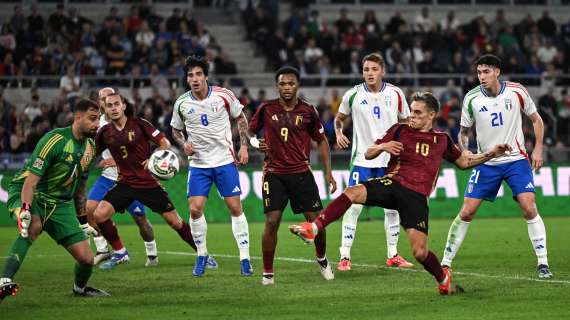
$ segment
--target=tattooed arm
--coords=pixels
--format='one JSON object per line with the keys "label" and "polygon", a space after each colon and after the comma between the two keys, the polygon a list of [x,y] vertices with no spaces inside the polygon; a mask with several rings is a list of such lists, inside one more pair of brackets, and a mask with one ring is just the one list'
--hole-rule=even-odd
{"label": "tattooed arm", "polygon": [[509,152],[513,149],[507,144],[498,144],[492,149],[484,153],[473,154],[467,150],[463,151],[461,155],[454,163],[458,168],[462,169],[466,169],[474,167],[487,161],[501,156],[508,152]]}
{"label": "tattooed arm", "polygon": [[182,149],[187,156],[191,156],[194,152],[193,149],[193,145],[189,142],[187,142],[184,134],[182,130],[177,130],[179,129],[172,128],[172,136],[177,145]]}
{"label": "tattooed arm", "polygon": [[77,188],[74,195],[74,202],[76,210],[76,214],[80,221],[84,219],[81,217],[83,217],[87,218],[86,205],[86,190],[87,178],[85,177],[81,177],[77,186]]}
{"label": "tattooed arm", "polygon": [[245,115],[242,111],[239,116],[236,118],[237,126],[240,138],[240,148],[238,154],[238,159],[240,164],[247,164],[248,160],[248,147],[250,139],[248,131],[248,123]]}
{"label": "tattooed arm", "polygon": [[460,132],[458,136],[458,143],[462,151],[467,151],[469,150],[469,135],[470,127],[467,127],[461,126]]}

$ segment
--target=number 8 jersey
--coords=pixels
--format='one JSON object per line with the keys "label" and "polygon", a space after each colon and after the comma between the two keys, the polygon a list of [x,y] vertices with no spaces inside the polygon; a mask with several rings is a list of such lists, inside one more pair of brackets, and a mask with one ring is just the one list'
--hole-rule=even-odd
{"label": "number 8 jersey", "polygon": [[525,142],[522,127],[522,122],[521,111],[528,116],[538,111],[527,90],[521,84],[507,81],[502,81],[498,95],[495,97],[491,96],[482,86],[478,86],[468,92],[463,101],[461,124],[462,127],[471,127],[475,124],[478,148],[479,153],[485,152],[492,149],[495,145],[505,143],[510,145],[513,149],[511,153],[512,154],[490,160],[485,164],[494,165],[510,162],[526,158],[528,159],[525,147]]}
{"label": "number 8 jersey", "polygon": [[171,126],[175,129],[181,131],[185,128],[188,135],[189,142],[193,144],[195,153],[189,157],[191,167],[210,168],[226,165],[235,161],[232,139],[230,118],[236,118],[241,114],[243,107],[231,90],[215,86],[209,86],[207,96],[202,100],[197,100],[189,91],[179,97],[174,104]]}

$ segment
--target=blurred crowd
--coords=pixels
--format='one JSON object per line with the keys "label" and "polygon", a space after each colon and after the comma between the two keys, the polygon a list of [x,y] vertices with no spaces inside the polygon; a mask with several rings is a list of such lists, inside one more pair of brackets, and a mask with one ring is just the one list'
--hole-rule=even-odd
{"label": "blurred crowd", "polygon": [[172,76],[179,77],[185,75],[183,68],[185,58],[189,55],[207,56],[212,62],[212,72],[219,74],[236,74],[237,70],[220,46],[200,21],[194,17],[189,9],[174,8],[169,18],[158,15],[152,6],[133,5],[127,15],[121,15],[117,7],[111,7],[107,15],[100,21],[92,21],[84,17],[78,9],[58,4],[55,12],[48,13],[40,12],[35,4],[31,4],[27,12],[21,5],[14,5],[14,11],[8,21],[3,21],[0,26],[0,76],[29,75],[57,75],[66,76],[72,80],[60,85],[72,91],[80,85],[80,75],[129,75],[136,76],[146,75],[159,79],[153,85],[166,86],[165,77]]}
{"label": "blurred crowd", "polygon": [[[539,15],[529,14],[519,23],[510,22],[504,9],[498,9],[495,13],[479,12],[469,21],[460,21],[453,10],[449,11],[444,19],[437,21],[431,17],[428,7],[423,7],[412,21],[404,19],[398,10],[388,21],[379,21],[374,10],[366,11],[360,22],[349,19],[349,11],[342,7],[336,20],[329,21],[316,10],[301,8],[293,10],[291,15],[281,24],[277,24],[271,13],[260,6],[256,8],[249,7],[243,12],[248,38],[256,44],[259,53],[268,58],[268,69],[275,69],[286,64],[297,66],[302,73],[325,76],[337,74],[360,74],[359,62],[364,55],[373,52],[381,52],[387,61],[387,74],[422,74],[441,73],[472,74],[472,60],[482,54],[491,52],[504,60],[503,74],[522,74],[554,77],[570,73],[570,20],[564,24],[558,24],[550,16],[548,10]],[[537,79],[519,79],[526,85],[537,84]],[[569,85],[570,78],[556,80],[557,84]],[[442,85],[441,81],[429,81],[423,85]]]}

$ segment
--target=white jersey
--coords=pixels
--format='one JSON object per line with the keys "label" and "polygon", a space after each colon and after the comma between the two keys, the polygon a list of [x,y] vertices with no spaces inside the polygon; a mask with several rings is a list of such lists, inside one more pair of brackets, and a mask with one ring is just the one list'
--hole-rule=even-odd
{"label": "white jersey", "polygon": [[[111,180],[116,181],[118,180],[118,171],[116,166],[112,166],[114,167],[108,167],[103,169],[102,174],[102,176]],[[106,116],[104,114],[100,116],[100,125],[98,130],[99,130],[109,122],[106,120]],[[112,156],[109,150],[105,149],[102,153],[102,157],[103,159],[107,159],[112,158]]]}
{"label": "white jersey", "polygon": [[195,152],[189,159],[191,167],[206,168],[212,168],[228,164],[235,161],[232,139],[231,126],[230,118],[236,118],[241,114],[243,107],[239,101],[231,91],[227,89],[215,86],[209,86],[206,98],[202,100],[197,100],[189,90],[175,101],[171,125],[174,129],[179,130],[186,129],[188,136],[189,142],[193,144]]}
{"label": "white jersey", "polygon": [[468,92],[463,101],[462,115],[461,120],[461,126],[466,127],[471,127],[475,124],[478,148],[479,153],[485,152],[490,150],[497,144],[509,144],[513,149],[509,155],[489,160],[485,163],[489,165],[494,165],[518,160],[528,158],[525,147],[525,142],[522,127],[522,121],[521,112],[529,116],[537,111],[536,107],[526,89],[519,83],[504,81],[501,85],[498,95],[495,97],[490,96],[482,86],[477,87]]}
{"label": "white jersey", "polygon": [[370,160],[366,160],[364,156],[368,148],[373,145],[377,139],[381,138],[390,127],[397,123],[399,119],[405,119],[409,117],[410,111],[404,95],[401,89],[386,82],[382,82],[380,91],[376,93],[370,91],[366,83],[359,84],[346,92],[343,97],[339,108],[339,112],[352,116],[353,130],[351,164],[352,165],[370,168],[386,167],[391,156],[387,153],[383,153],[375,159]]}

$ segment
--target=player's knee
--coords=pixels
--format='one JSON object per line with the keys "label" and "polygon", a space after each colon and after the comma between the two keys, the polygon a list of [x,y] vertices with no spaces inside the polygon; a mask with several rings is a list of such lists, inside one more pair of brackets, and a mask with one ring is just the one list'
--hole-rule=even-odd
{"label": "player's knee", "polygon": [[78,263],[85,266],[93,266],[94,264],[94,258],[92,254],[84,254],[76,258],[77,263]]}
{"label": "player's knee", "polygon": [[235,217],[237,217],[241,215],[243,211],[241,207],[241,205],[233,205],[228,207],[229,210],[231,215]]}
{"label": "player's knee", "polygon": [[538,214],[536,206],[534,203],[530,203],[526,204],[520,205],[524,216],[527,220],[530,219],[534,219],[537,215]]}
{"label": "player's knee", "polygon": [[413,248],[413,254],[416,260],[422,262],[420,261],[424,261],[427,257],[428,253],[428,250],[425,248],[419,247],[415,248]]}
{"label": "player's knee", "polygon": [[196,219],[200,218],[203,214],[203,209],[201,208],[192,206],[190,209],[190,214],[192,219]]}
{"label": "player's knee", "polygon": [[460,217],[462,221],[468,222],[472,221],[475,215],[476,212],[477,211],[470,208],[468,208],[464,206],[460,211]]}
{"label": "player's knee", "polygon": [[266,229],[271,232],[277,232],[277,231],[279,227],[280,221],[276,219],[267,219],[265,225],[266,225]]}

